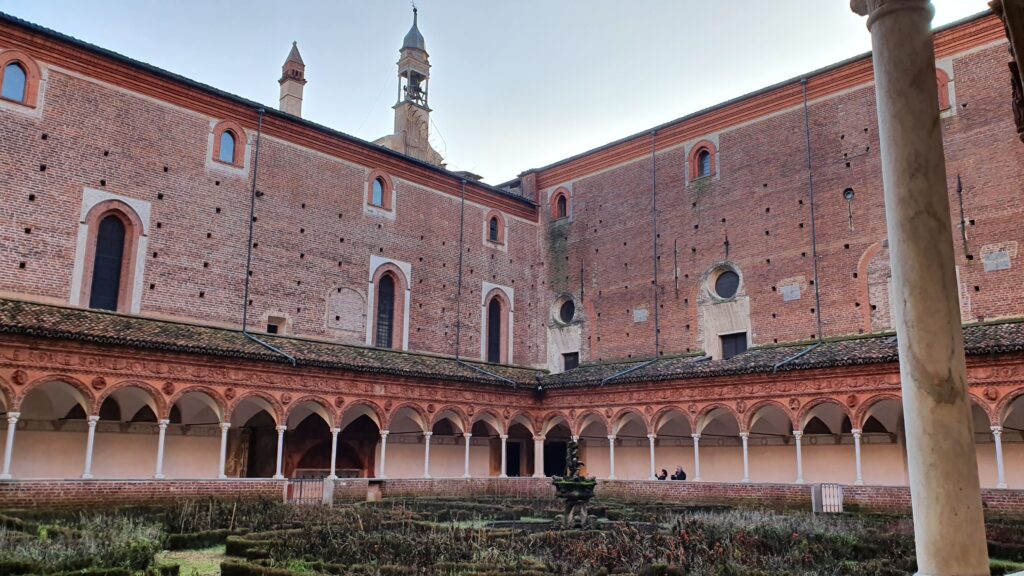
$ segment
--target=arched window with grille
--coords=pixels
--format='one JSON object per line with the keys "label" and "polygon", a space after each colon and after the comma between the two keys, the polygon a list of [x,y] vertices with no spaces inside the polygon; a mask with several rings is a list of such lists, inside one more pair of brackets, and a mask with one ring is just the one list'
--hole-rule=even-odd
{"label": "arched window with grille", "polygon": [[0,86],[0,96],[5,99],[19,103],[24,104],[26,100],[28,76],[24,67],[18,62],[11,62],[4,67],[2,78],[2,86]]}
{"label": "arched window with grille", "polygon": [[372,185],[371,204],[378,207],[384,207],[384,201],[385,185],[382,178],[378,177],[373,180]]}
{"label": "arched window with grille", "polygon": [[96,238],[89,304],[89,308],[114,311],[118,310],[124,260],[126,237],[126,228],[124,223],[117,215],[111,214],[104,217],[100,222]]}
{"label": "arched window with grille", "polygon": [[395,297],[395,283],[393,277],[389,274],[384,274],[380,279],[377,286],[376,324],[375,345],[382,348],[393,348]]}
{"label": "arched window with grille", "polygon": [[711,153],[707,150],[703,150],[699,152],[697,160],[698,162],[698,177],[706,177],[711,175]]}
{"label": "arched window with grille", "polygon": [[500,363],[502,360],[502,303],[497,297],[493,297],[488,305],[487,312],[487,337],[486,358],[487,362],[494,363]]}

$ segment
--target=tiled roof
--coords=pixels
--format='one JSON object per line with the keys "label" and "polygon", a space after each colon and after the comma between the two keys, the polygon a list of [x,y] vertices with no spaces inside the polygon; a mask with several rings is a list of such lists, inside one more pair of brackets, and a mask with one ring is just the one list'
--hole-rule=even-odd
{"label": "tiled roof", "polygon": [[[893,333],[864,336],[826,340],[818,347],[811,342],[753,348],[727,360],[712,361],[706,356],[691,355],[662,358],[654,362],[647,360],[619,363],[589,364],[564,373],[546,376],[541,383],[547,388],[587,386],[712,377],[773,372],[773,370],[786,371],[898,362],[897,340]],[[996,323],[968,325],[964,327],[965,351],[968,356],[1009,353],[1024,351],[1024,321],[1013,320]]]}
{"label": "tiled roof", "polygon": [[[470,362],[461,363],[452,358],[402,352],[289,337],[258,335],[260,339],[296,358],[300,366],[305,366],[506,386],[533,386],[539,383],[548,389],[725,376],[787,371],[897,362],[897,338],[891,333],[826,340],[816,348],[812,342],[753,348],[728,360],[711,361],[707,356],[692,355],[614,363],[588,364],[564,373],[548,375],[535,369]],[[0,334],[16,334],[187,353],[239,358],[280,363],[287,360],[244,336],[240,331],[128,316],[98,311],[0,299]],[[964,327],[966,353],[970,356],[1024,352],[1024,321],[1012,320],[995,323],[969,325]]]}
{"label": "tiled roof", "polygon": [[[16,334],[176,352],[202,354],[280,363],[288,360],[244,336],[241,331],[120,315],[104,312],[0,299],[0,334]],[[467,362],[462,363],[450,358],[287,337],[279,337],[259,334],[260,339],[296,358],[297,365],[414,377],[435,378],[457,381],[507,386],[520,385],[533,386],[540,372],[532,369]],[[497,374],[499,378],[487,374],[480,369]]]}

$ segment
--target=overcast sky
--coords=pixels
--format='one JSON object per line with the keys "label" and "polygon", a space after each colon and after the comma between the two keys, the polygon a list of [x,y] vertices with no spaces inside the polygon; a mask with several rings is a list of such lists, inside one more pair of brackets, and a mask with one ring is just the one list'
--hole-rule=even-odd
{"label": "overcast sky", "polygon": [[[530,168],[537,168],[728,99],[870,50],[870,39],[864,19],[851,13],[848,0],[504,0],[418,0],[420,23],[432,65],[430,104],[433,108],[431,139],[452,169],[480,173],[488,183],[501,183]],[[156,0],[0,0],[2,11],[269,106],[278,105],[280,68],[294,39],[307,65],[303,116],[308,119],[369,141],[392,132],[398,50],[412,20],[409,0],[292,0],[288,1]],[[937,26],[986,10],[986,0],[934,0]]]}

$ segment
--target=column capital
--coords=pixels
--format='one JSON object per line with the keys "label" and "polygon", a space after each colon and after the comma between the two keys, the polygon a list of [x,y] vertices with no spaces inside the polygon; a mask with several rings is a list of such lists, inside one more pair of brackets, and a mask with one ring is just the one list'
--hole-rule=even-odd
{"label": "column capital", "polygon": [[97,415],[92,415],[87,417],[87,422],[90,427],[95,427],[98,422],[101,418]]}
{"label": "column capital", "polygon": [[160,419],[162,420],[158,420],[158,424],[159,428],[165,430],[168,426],[170,424],[170,420],[168,419]]}
{"label": "column capital", "polygon": [[279,434],[285,432],[287,429],[287,425],[277,425],[275,428]]}
{"label": "column capital", "polygon": [[931,4],[930,0],[850,0],[850,6],[852,11],[861,16],[869,16],[868,26],[869,30],[874,20],[894,11],[906,9],[926,9],[933,14],[934,10]]}
{"label": "column capital", "polygon": [[534,435],[532,439],[536,442],[541,442],[545,441],[546,437],[545,435]]}
{"label": "column capital", "polygon": [[862,434],[862,430],[858,428],[852,428],[850,432],[855,438],[859,438]]}
{"label": "column capital", "polygon": [[609,434],[608,436],[607,434],[607,439],[611,441],[615,441],[617,437],[617,436],[613,434]]}
{"label": "column capital", "polygon": [[999,436],[1001,435],[1003,431],[1003,427],[1001,426],[991,426],[990,428],[993,435],[994,436]]}
{"label": "column capital", "polygon": [[8,412],[7,415],[7,420],[9,424],[13,424],[16,423],[20,416],[20,412]]}
{"label": "column capital", "polygon": [[647,438],[652,441],[656,439],[657,437],[657,435],[652,433],[653,434],[647,434]]}
{"label": "column capital", "polygon": [[386,438],[389,434],[389,430],[382,430],[380,431],[380,435],[382,438]]}
{"label": "column capital", "polygon": [[803,432],[794,430],[793,433],[794,439],[795,437],[798,441],[803,436]]}
{"label": "column capital", "polygon": [[463,437],[468,439],[472,437],[473,436],[471,432],[465,432],[467,433],[463,433]]}
{"label": "column capital", "polygon": [[433,432],[431,431],[427,431],[423,433],[423,435],[424,437],[429,438],[433,435]]}
{"label": "column capital", "polygon": [[697,433],[691,434],[691,436],[694,440],[699,440],[701,436],[701,434]]}
{"label": "column capital", "polygon": [[747,439],[749,436],[749,432],[739,432],[739,437],[743,439]]}
{"label": "column capital", "polygon": [[508,439],[509,436],[506,434],[501,434],[499,435],[500,439],[504,441]]}
{"label": "column capital", "polygon": [[221,422],[220,425],[221,430],[226,432],[231,426],[231,422]]}
{"label": "column capital", "polygon": [[330,428],[330,431],[333,436],[337,436],[341,432],[341,428]]}

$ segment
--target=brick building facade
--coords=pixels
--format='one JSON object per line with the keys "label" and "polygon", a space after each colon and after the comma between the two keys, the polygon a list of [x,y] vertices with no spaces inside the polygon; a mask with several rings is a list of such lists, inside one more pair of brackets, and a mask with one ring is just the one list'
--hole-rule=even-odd
{"label": "brick building facade", "polygon": [[[696,480],[904,484],[898,369],[888,307],[889,268],[870,56],[859,57],[741,97],[490,187],[473,174],[450,172],[426,141],[429,75],[425,42],[415,23],[401,47],[396,132],[372,144],[300,118],[305,65],[294,46],[282,70],[280,112],[8,16],[0,16],[0,238],[0,393],[8,418],[4,475],[20,479],[83,476],[89,478],[291,477],[336,474],[366,477],[538,476],[558,472],[568,438],[581,437],[589,471],[602,477],[644,480],[682,463]],[[1024,168],[1009,103],[1006,42],[999,21],[986,13],[936,31],[937,80],[954,222],[962,225],[954,238],[983,485],[1024,487],[1024,307],[1017,297],[1024,278],[1017,257],[1023,208],[1015,192]]]}

